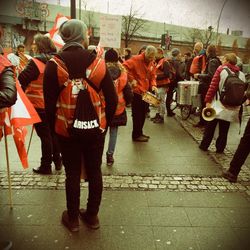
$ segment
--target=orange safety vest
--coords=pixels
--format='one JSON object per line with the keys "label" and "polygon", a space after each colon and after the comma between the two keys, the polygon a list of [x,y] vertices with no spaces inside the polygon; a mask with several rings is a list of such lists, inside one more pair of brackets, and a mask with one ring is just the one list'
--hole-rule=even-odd
{"label": "orange safety vest", "polygon": [[124,71],[123,71],[118,79],[114,81],[114,84],[118,98],[118,102],[115,114],[115,116],[122,114],[124,112],[126,105],[125,98],[124,100],[123,90],[127,83],[127,73]]}
{"label": "orange safety vest", "polygon": [[[61,91],[58,98],[57,102],[57,106],[55,126],[55,130],[57,134],[67,137],[69,137],[68,128],[72,126],[73,122],[74,113],[76,105],[77,98],[77,94],[72,93],[74,83],[69,79],[69,75],[66,66],[63,61],[56,57],[49,60],[57,64],[57,73],[59,85],[64,87]],[[102,92],[98,93],[84,80],[81,82],[87,87],[90,94],[90,97],[99,119],[100,129],[104,131],[106,127],[105,105],[105,101]],[[91,65],[87,68],[86,73],[87,78],[98,88],[106,73],[106,68],[105,61],[100,58],[96,58]]]}
{"label": "orange safety vest", "polygon": [[[162,74],[163,70],[163,66],[164,62],[168,61],[164,58],[163,58],[161,59],[160,60],[156,66],[156,75],[161,74]],[[157,86],[158,87],[166,86],[166,85],[170,83],[170,79],[168,77],[164,77],[166,78],[160,80],[156,80]]]}
{"label": "orange safety vest", "polygon": [[45,64],[39,60],[34,58],[30,59],[33,60],[37,67],[40,73],[37,79],[33,81],[31,81],[27,88],[25,92],[27,96],[35,108],[44,109],[44,105],[43,88],[43,79],[45,67]]}
{"label": "orange safety vest", "polygon": [[[190,68],[190,72],[191,74],[195,74],[204,72],[204,71],[206,67],[206,60],[204,54],[200,55],[194,57]],[[200,64],[200,60],[202,60],[201,65]]]}
{"label": "orange safety vest", "polygon": [[[13,67],[13,66],[9,60],[7,58],[2,55],[0,55],[0,75],[6,67]],[[0,128],[4,125],[5,115],[6,108],[2,108],[1,110],[0,108]],[[1,139],[1,135],[0,137]]]}

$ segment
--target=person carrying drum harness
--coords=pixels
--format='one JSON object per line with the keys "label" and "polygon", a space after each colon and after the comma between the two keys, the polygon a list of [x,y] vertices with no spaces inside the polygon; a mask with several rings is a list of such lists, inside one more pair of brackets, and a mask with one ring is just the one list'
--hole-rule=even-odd
{"label": "person carrying drum harness", "polygon": [[[87,50],[88,45],[87,26],[83,21],[72,19],[63,23],[59,29],[59,33],[65,43],[59,54],[47,63],[44,76],[44,89],[45,107],[50,127],[57,134],[61,148],[62,155],[66,176],[65,184],[66,190],[66,198],[67,210],[63,211],[61,220],[64,226],[68,228],[71,232],[79,231],[79,215],[86,225],[92,229],[96,229],[100,227],[98,216],[99,208],[101,201],[103,186],[101,167],[105,135],[104,131],[112,119],[116,109],[117,103],[117,97],[113,83],[105,64],[104,60]],[[72,126],[78,94],[74,82],[80,82],[88,89],[91,100],[99,118],[99,133],[87,133],[81,136],[70,135],[69,130]],[[87,209],[80,209],[80,178],[83,163],[87,176],[89,193],[88,194]],[[102,96],[102,102],[98,97]]]}

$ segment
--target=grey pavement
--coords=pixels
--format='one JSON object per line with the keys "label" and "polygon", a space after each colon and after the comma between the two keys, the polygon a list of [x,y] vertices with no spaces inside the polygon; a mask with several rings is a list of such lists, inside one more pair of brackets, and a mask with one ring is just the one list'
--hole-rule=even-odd
{"label": "grey pavement", "polygon": [[[192,116],[186,121],[182,121],[178,115],[174,118],[166,118],[164,124],[154,124],[147,119],[144,132],[151,136],[149,143],[136,143],[131,141],[131,127],[130,110],[128,126],[119,128],[118,140],[115,155],[115,164],[111,167],[106,167],[104,155],[102,168],[104,177],[104,187],[103,198],[99,215],[102,228],[96,231],[91,231],[82,223],[79,233],[69,233],[60,223],[61,214],[65,207],[64,172],[55,172],[50,176],[40,176],[32,173],[32,167],[39,166],[40,150],[39,140],[35,134],[32,139],[29,155],[30,167],[26,170],[22,170],[12,139],[8,137],[12,186],[13,190],[13,210],[9,206],[9,198],[3,140],[0,144],[0,240],[12,240],[14,249],[102,249],[106,250],[121,249],[151,249],[212,249],[235,249],[246,250],[250,248],[250,158],[249,156],[236,184],[232,184],[221,178],[221,170],[226,169],[239,142],[249,115],[249,110],[245,109],[241,133],[239,135],[237,123],[232,125],[229,132],[228,144],[224,154],[216,154],[213,143],[208,152],[199,151],[198,144],[202,137],[202,130],[192,127],[199,117]],[[81,205],[85,206],[87,194],[87,183],[82,182]],[[156,111],[151,108],[151,117]]]}

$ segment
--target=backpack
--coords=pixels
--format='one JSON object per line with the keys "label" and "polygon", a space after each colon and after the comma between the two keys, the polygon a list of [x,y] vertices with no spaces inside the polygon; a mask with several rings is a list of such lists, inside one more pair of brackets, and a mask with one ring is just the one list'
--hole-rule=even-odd
{"label": "backpack", "polygon": [[169,60],[167,61],[169,65],[169,76],[170,82],[174,82],[176,79],[176,72],[177,74],[176,69],[174,63],[174,61],[173,60]]}
{"label": "backpack", "polygon": [[[86,78],[87,79],[81,80],[76,79],[80,82],[72,87],[79,88],[75,90],[77,93],[78,91],[76,105],[73,118],[73,122],[72,127],[69,128],[69,132],[71,136],[80,136],[89,134],[93,135],[94,134],[98,134],[101,132],[100,128],[99,119],[96,111],[93,105],[88,88],[93,88],[98,94],[98,90],[90,80]],[[72,80],[73,83],[77,80]],[[76,86],[80,84],[80,87]],[[72,88],[72,93],[74,90]]]}
{"label": "backpack", "polygon": [[246,83],[242,80],[239,77],[239,73],[233,73],[227,68],[223,68],[227,71],[228,75],[225,80],[223,84],[222,88],[219,94],[220,96],[220,100],[223,105],[232,106],[240,106],[245,100],[245,92],[247,88],[247,83]]}

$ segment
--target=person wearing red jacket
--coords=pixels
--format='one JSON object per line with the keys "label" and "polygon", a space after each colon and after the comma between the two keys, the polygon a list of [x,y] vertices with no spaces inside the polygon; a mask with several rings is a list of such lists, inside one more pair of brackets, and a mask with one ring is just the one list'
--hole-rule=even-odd
{"label": "person wearing red jacket", "polygon": [[[218,67],[212,79],[208,90],[205,99],[206,107],[210,108],[212,107],[212,103],[216,95],[218,95],[220,90],[223,85],[225,80],[228,75],[227,71],[223,68],[228,68],[235,73],[239,72],[239,77],[245,82],[245,77],[243,73],[239,71],[238,65],[236,67],[237,61],[237,56],[233,53],[229,53],[225,54],[222,65]],[[219,119],[214,119],[214,120],[207,122],[204,133],[203,138],[199,146],[200,150],[207,151],[212,141],[217,124],[219,124],[219,135],[216,141],[216,153],[223,153],[227,143],[227,138],[228,132],[230,125],[230,121]]]}
{"label": "person wearing red jacket", "polygon": [[141,54],[134,56],[128,60],[123,63],[128,72],[128,79],[131,84],[134,95],[132,103],[132,114],[133,126],[132,137],[133,141],[142,142],[147,142],[150,137],[143,134],[143,128],[145,121],[146,113],[148,109],[148,104],[142,100],[142,94],[148,91],[152,91],[157,92],[156,81],[156,75],[154,62],[157,51],[154,46],[147,46],[146,50]]}

